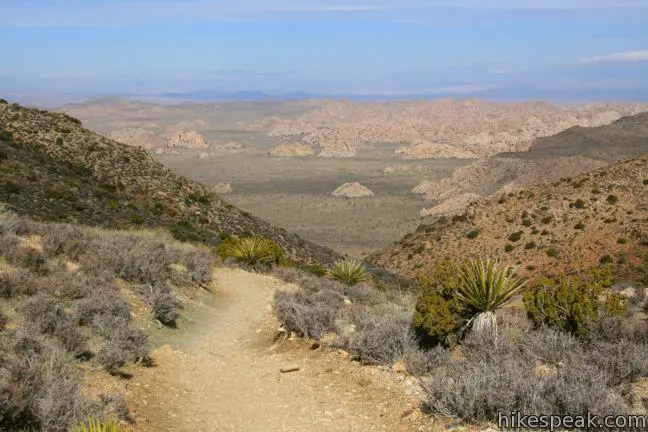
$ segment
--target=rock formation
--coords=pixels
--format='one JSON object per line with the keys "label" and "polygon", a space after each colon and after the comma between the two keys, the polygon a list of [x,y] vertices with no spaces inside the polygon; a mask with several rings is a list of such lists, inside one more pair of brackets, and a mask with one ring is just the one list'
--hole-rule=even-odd
{"label": "rock formation", "polygon": [[192,130],[187,132],[179,132],[169,137],[168,143],[168,147],[175,148],[198,149],[206,149],[210,147],[205,141],[201,134],[200,134]]}
{"label": "rock formation", "polygon": [[346,183],[337,188],[331,195],[338,197],[353,198],[357,198],[370,197],[375,195],[371,190],[357,182],[351,183]]}

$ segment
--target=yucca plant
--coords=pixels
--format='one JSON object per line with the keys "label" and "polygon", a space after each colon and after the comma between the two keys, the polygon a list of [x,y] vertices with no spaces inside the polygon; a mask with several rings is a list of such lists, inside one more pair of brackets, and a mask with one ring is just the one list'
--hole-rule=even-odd
{"label": "yucca plant", "polygon": [[91,418],[86,421],[81,423],[72,429],[71,428],[71,432],[119,432],[119,426],[117,422],[113,420],[107,420],[103,421],[98,418]]}
{"label": "yucca plant", "polygon": [[497,323],[496,310],[510,301],[525,285],[526,281],[515,274],[514,270],[496,261],[480,259],[478,260],[471,260],[461,265],[456,266],[459,282],[456,289],[456,297],[471,317],[466,326],[477,332],[487,332],[495,336],[497,332]]}
{"label": "yucca plant", "polygon": [[257,270],[257,265],[262,264],[271,264],[278,261],[283,253],[280,247],[273,242],[267,239],[259,237],[243,237],[227,245],[226,254],[241,262],[246,263]]}
{"label": "yucca plant", "polygon": [[344,259],[336,261],[327,271],[326,274],[330,279],[336,280],[350,286],[354,285],[358,283],[367,281],[371,279],[371,277],[362,264],[353,259]]}

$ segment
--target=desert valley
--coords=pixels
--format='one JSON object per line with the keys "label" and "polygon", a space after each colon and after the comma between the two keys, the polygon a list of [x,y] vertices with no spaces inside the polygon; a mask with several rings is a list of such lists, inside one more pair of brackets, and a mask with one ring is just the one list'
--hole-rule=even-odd
{"label": "desert valley", "polygon": [[518,409],[530,412],[628,414],[642,417],[647,405],[646,288],[648,273],[648,103],[614,103],[562,106],[540,102],[500,103],[472,100],[357,102],[326,100],[156,104],[114,98],[94,100],[47,111],[0,101],[0,197],[4,203],[0,221],[0,430],[275,431],[355,430],[434,431],[446,429],[493,430],[499,412]]}
{"label": "desert valley", "polygon": [[648,432],[648,2],[644,0],[452,0],[305,0],[93,0],[0,1],[0,432]]}

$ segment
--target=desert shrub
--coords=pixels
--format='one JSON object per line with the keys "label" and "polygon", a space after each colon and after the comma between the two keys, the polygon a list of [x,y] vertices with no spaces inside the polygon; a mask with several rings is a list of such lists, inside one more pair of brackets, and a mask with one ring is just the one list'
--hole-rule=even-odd
{"label": "desert shrub", "polygon": [[534,249],[538,246],[537,245],[534,241],[532,241],[525,244],[525,249],[527,250]]}
{"label": "desert shrub", "polygon": [[43,334],[53,337],[66,350],[76,356],[84,355],[87,351],[87,337],[80,332],[77,325],[62,303],[55,298],[47,295],[38,295],[27,300],[21,308],[21,310],[30,327]]}
{"label": "desert shrub", "polygon": [[533,331],[526,332],[523,337],[519,338],[520,349],[530,358],[535,358],[547,364],[558,365],[559,363],[567,361],[570,356],[583,355],[583,351],[579,340],[569,333],[543,326]]}
{"label": "desert shrub", "polygon": [[459,282],[457,286],[456,297],[470,317],[468,325],[475,331],[495,332],[497,327],[496,310],[504,305],[526,285],[526,281],[516,275],[513,269],[504,266],[496,261],[480,259],[469,261],[460,266],[456,267]]}
{"label": "desert shrub", "polygon": [[265,265],[278,264],[284,253],[282,249],[275,243],[268,239],[257,237],[243,237],[239,239],[229,238],[224,241],[217,247],[216,251],[223,261],[230,257],[241,263],[251,266],[256,270],[258,265]]}
{"label": "desert shrub", "polygon": [[182,252],[181,262],[187,269],[187,273],[191,282],[200,285],[206,285],[210,283],[212,279],[212,271],[213,259],[209,253],[201,249],[192,248]]}
{"label": "desert shrub", "polygon": [[609,264],[613,262],[613,258],[609,255],[604,255],[599,259],[599,263],[602,264]]}
{"label": "desert shrub", "polygon": [[474,230],[469,231],[466,235],[467,238],[472,239],[476,238],[480,233],[480,230],[476,229],[472,229]]}
{"label": "desert shrub", "polygon": [[440,367],[448,362],[451,356],[451,351],[441,346],[437,346],[430,348],[421,348],[416,342],[416,340],[410,340],[405,347],[403,357],[407,371],[414,376],[426,376],[432,374]]}
{"label": "desert shrub", "polygon": [[353,259],[337,260],[328,270],[326,274],[328,278],[341,282],[349,286],[368,281],[371,277],[362,264]]}
{"label": "desert shrub", "polygon": [[275,293],[273,307],[278,320],[287,331],[293,332],[303,337],[318,339],[327,333],[337,331],[336,320],[341,316],[345,308],[344,299],[339,292],[331,290],[324,290],[317,293],[318,298],[314,298],[314,294],[308,294],[302,291],[292,292],[279,291]]}
{"label": "desert shrub", "polygon": [[34,275],[25,269],[20,269],[10,272],[0,272],[0,298],[4,298],[8,299],[24,295],[28,296],[35,294],[38,288]]}
{"label": "desert shrub", "polygon": [[180,317],[177,308],[181,305],[179,302],[171,292],[166,290],[156,290],[152,296],[151,303],[151,308],[155,319],[156,319],[166,326],[175,327],[176,325],[176,320]]}
{"label": "desert shrub", "polygon": [[[602,314],[622,315],[626,312],[624,303],[620,296],[609,289],[611,285],[611,274],[608,268],[592,269],[588,274],[570,277],[546,278],[540,280],[528,291],[524,295],[524,302],[529,318],[537,325],[548,325],[574,334],[584,336],[587,332],[587,325],[599,319]],[[601,297],[606,299],[601,303]]]}
{"label": "desert shrub", "polygon": [[553,217],[551,216],[546,216],[541,219],[541,223],[546,225],[547,224],[551,223],[553,221]]}
{"label": "desert shrub", "polygon": [[117,422],[113,420],[106,420],[102,421],[100,418],[94,417],[81,423],[72,429],[71,432],[119,432],[120,428]]}
{"label": "desert shrub", "polygon": [[509,243],[505,245],[504,250],[506,252],[511,252],[514,248],[515,247],[511,244]]}
{"label": "desert shrub", "polygon": [[4,251],[4,255],[6,259],[10,264],[27,269],[33,273],[40,276],[47,275],[50,270],[45,256],[41,251],[31,248],[23,247],[18,245],[10,249]]}
{"label": "desert shrub", "polygon": [[530,219],[523,219],[522,221],[522,225],[526,227],[530,227],[533,223]]}
{"label": "desert shrub", "polygon": [[391,364],[403,357],[407,345],[410,340],[411,318],[409,313],[398,311],[387,313],[368,308],[364,308],[357,311],[354,317],[355,330],[348,338],[344,345],[349,352],[363,364]]}
{"label": "desert shrub", "polygon": [[463,319],[459,302],[451,293],[436,290],[428,288],[418,298],[415,307],[413,319],[413,327],[418,338],[421,344],[426,347],[435,346],[438,344],[451,345],[456,342],[459,331],[463,325]]}
{"label": "desert shrub", "polygon": [[41,338],[29,335],[21,330],[0,340],[0,403],[0,430],[11,432],[30,430],[39,430],[57,432],[66,432],[70,426],[86,416],[98,414],[97,407],[80,394],[78,385],[79,373],[71,366],[72,360],[68,353],[44,342]]}
{"label": "desert shrub", "polygon": [[618,197],[614,195],[608,195],[606,199],[606,202],[610,204],[616,204],[618,201]]}
{"label": "desert shrub", "polygon": [[8,319],[7,316],[0,311],[0,332],[4,331],[8,323]]}
{"label": "desert shrub", "polygon": [[427,347],[434,346],[438,344],[451,345],[455,343],[459,336],[459,332],[463,325],[465,320],[461,306],[455,295],[460,282],[452,261],[441,261],[434,266],[430,275],[419,280],[421,291],[416,301],[413,318],[413,329],[421,345]]}
{"label": "desert shrub", "polygon": [[559,257],[559,255],[558,251],[554,248],[549,248],[546,253],[548,257],[557,258]]}
{"label": "desert shrub", "polygon": [[[518,411],[527,414],[538,414],[550,412],[557,415],[584,414],[588,411],[597,414],[621,413],[629,408],[622,402],[610,402],[609,376],[586,358],[575,355],[568,355],[563,358],[567,362],[561,367],[555,367],[552,374],[535,374],[536,352],[519,349],[516,342],[503,338],[496,344],[478,334],[472,334],[462,346],[463,359],[447,363],[439,367],[425,387],[429,404],[433,411],[445,415],[455,417],[467,422],[483,423],[496,421],[498,414]],[[543,344],[548,347],[554,344]]]}
{"label": "desert shrub", "polygon": [[114,371],[127,362],[140,362],[148,360],[150,349],[147,336],[145,333],[131,325],[128,320],[121,317],[104,314],[94,316],[91,326],[94,333],[105,339],[106,343],[99,352],[97,356],[99,363],[103,365],[108,371]]}
{"label": "desert shrub", "polygon": [[367,283],[360,283],[355,285],[347,287],[344,291],[347,296],[353,303],[366,304],[373,304],[379,302],[381,299],[379,291],[373,286]]}
{"label": "desert shrub", "polygon": [[516,242],[520,240],[523,234],[522,230],[509,235],[508,240],[512,242]]}
{"label": "desert shrub", "polygon": [[90,298],[85,298],[75,302],[73,312],[74,319],[77,324],[83,326],[90,326],[95,316],[104,315],[119,317],[125,320],[130,320],[130,312],[128,304],[125,300],[120,297],[117,293],[113,294],[102,292]]}
{"label": "desert shrub", "polygon": [[69,225],[56,225],[52,226],[43,227],[43,233],[41,242],[46,255],[50,257],[63,255],[72,261],[77,261],[79,257],[88,246],[88,236],[86,232],[80,228]]}
{"label": "desert shrub", "polygon": [[648,185],[648,178],[646,179],[644,179],[642,183],[644,185]]}
{"label": "desert shrub", "polygon": [[584,209],[585,207],[585,202],[581,199],[577,199],[574,204],[574,207],[578,209]]}
{"label": "desert shrub", "polygon": [[584,223],[581,221],[579,221],[574,227],[574,229],[581,230],[583,230],[585,227]]}

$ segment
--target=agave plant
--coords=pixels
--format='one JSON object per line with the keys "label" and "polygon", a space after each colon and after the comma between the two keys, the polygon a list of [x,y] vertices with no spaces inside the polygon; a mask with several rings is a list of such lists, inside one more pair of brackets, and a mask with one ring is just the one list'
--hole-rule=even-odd
{"label": "agave plant", "polygon": [[109,420],[103,421],[97,418],[90,418],[87,422],[83,422],[78,425],[71,430],[71,432],[119,432],[119,427],[118,423],[113,420]]}
{"label": "agave plant", "polygon": [[343,259],[335,262],[326,272],[327,277],[338,281],[350,286],[354,285],[358,283],[367,281],[371,279],[371,277],[362,264],[353,259]]}
{"label": "agave plant", "polygon": [[516,275],[512,268],[506,267],[496,261],[479,259],[481,260],[472,260],[456,267],[459,283],[456,289],[456,296],[463,306],[472,315],[467,325],[475,332],[487,332],[493,335],[497,334],[497,323],[496,310],[510,301],[526,284],[525,280]]}
{"label": "agave plant", "polygon": [[257,271],[257,264],[270,264],[277,261],[280,257],[282,252],[279,247],[269,240],[261,237],[244,237],[228,245],[226,252],[228,256],[232,257],[238,261],[246,263],[251,266]]}

